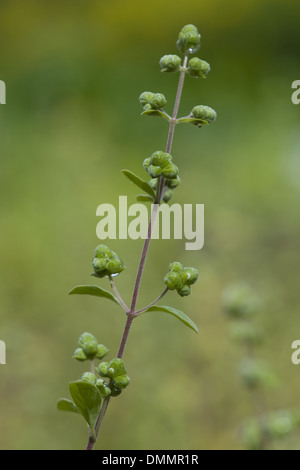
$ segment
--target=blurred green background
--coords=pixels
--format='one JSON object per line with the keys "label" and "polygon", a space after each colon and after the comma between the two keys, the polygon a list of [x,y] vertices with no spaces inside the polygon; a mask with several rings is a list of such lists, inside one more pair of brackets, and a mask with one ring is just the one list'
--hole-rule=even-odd
{"label": "blurred green background", "polygon": [[[146,89],[166,94],[171,112],[179,76],[159,73],[158,61],[163,54],[177,53],[175,44],[179,30],[186,22],[196,24],[202,35],[202,47],[197,55],[211,63],[212,69],[207,80],[186,79],[180,115],[187,114],[197,103],[211,106],[218,111],[218,122],[200,130],[193,126],[177,126],[173,151],[183,181],[174,198],[174,202],[205,203],[205,248],[198,252],[186,252],[183,241],[153,241],[140,295],[141,307],[160,293],[168,264],[176,259],[199,269],[199,281],[190,297],[183,299],[173,293],[163,302],[184,310],[198,325],[200,332],[197,336],[170,316],[158,313],[145,315],[134,323],[125,357],[132,384],[109,408],[97,449],[239,449],[237,431],[243,419],[254,414],[251,402],[236,373],[241,351],[232,344],[228,334],[228,322],[221,308],[222,290],[239,279],[248,282],[265,303],[260,322],[266,333],[266,341],[259,354],[271,364],[281,380],[280,386],[266,397],[269,410],[299,407],[299,371],[291,362],[291,343],[300,337],[299,306],[300,229],[299,214],[300,174],[300,107],[291,104],[291,82],[299,78],[300,25],[300,4],[292,0],[252,0],[242,3],[236,0],[201,2],[194,0],[110,1],[2,0],[0,7],[0,78],[7,84],[7,106],[0,106],[0,189],[1,193],[0,246],[1,273],[0,292],[0,337],[7,345],[7,366],[0,366],[0,449],[84,449],[88,434],[83,419],[56,411],[56,399],[68,395],[68,382],[79,378],[86,367],[70,359],[82,331],[90,331],[110,348],[111,356],[116,355],[125,320],[117,307],[104,300],[66,295],[74,285],[90,283],[92,253],[99,242],[96,236],[96,207],[103,202],[116,204],[120,195],[126,195],[133,204],[136,192],[120,172],[125,167],[143,176],[142,161],[154,151],[165,147],[168,125],[157,118],[141,118],[138,95]],[[118,287],[129,302],[135,277],[142,241],[112,241],[110,245],[126,262],[127,270],[118,280]]]}

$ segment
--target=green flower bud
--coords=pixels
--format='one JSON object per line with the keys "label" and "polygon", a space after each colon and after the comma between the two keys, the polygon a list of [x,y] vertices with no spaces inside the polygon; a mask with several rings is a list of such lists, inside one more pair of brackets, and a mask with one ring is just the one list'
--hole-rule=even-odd
{"label": "green flower bud", "polygon": [[173,163],[173,159],[171,155],[162,151],[155,151],[149,158],[145,159],[143,165],[145,169],[150,175],[153,178],[158,178],[162,176],[168,179],[173,179],[177,178],[178,172],[178,167]]}
{"label": "green flower bud", "polygon": [[185,268],[180,262],[175,262],[169,265],[169,271],[165,277],[164,281],[170,290],[177,290],[178,294],[183,297],[189,295],[191,292],[191,285],[195,284],[198,278],[198,271],[193,268]]}
{"label": "green flower bud", "polygon": [[109,387],[107,385],[102,379],[98,379],[96,383],[96,385],[100,393],[103,398],[107,397],[111,395],[111,391]]}
{"label": "green flower bud", "polygon": [[84,373],[81,380],[92,384],[96,386],[97,380],[96,376],[92,373],[91,372],[87,372],[85,373]]}
{"label": "green flower bud", "polygon": [[79,346],[84,347],[86,343],[88,343],[92,341],[97,342],[95,336],[87,332],[86,332],[82,334],[79,339]]}
{"label": "green flower bud", "polygon": [[104,377],[108,377],[107,373],[108,375],[109,366],[108,362],[103,362],[98,366],[97,371],[98,372],[100,376]]}
{"label": "green flower bud", "polygon": [[182,289],[184,284],[183,283],[181,277],[181,273],[176,273],[178,272],[171,271],[171,272],[167,274],[165,278],[165,282],[167,286],[170,290],[178,290]]}
{"label": "green flower bud", "polygon": [[113,382],[110,386],[111,396],[114,397],[115,397],[121,394],[122,393],[122,389],[121,388],[117,388],[114,384]]}
{"label": "green flower bud", "polygon": [[104,362],[100,364],[97,370],[100,376],[109,378],[110,380],[108,386],[111,392],[111,396],[116,396],[120,394],[122,390],[128,386],[131,381],[127,375],[123,359],[115,358],[109,362]]}
{"label": "green flower bud", "polygon": [[167,101],[164,95],[160,93],[159,93],[154,94],[154,95],[149,103],[151,105],[152,109],[156,109],[157,110],[163,108],[167,103]]}
{"label": "green flower bud", "polygon": [[79,346],[82,348],[83,352],[87,358],[88,359],[93,359],[97,353],[98,343],[95,337],[89,333],[85,333],[80,337],[79,342]]}
{"label": "green flower bud", "polygon": [[125,367],[124,362],[122,359],[118,358],[115,358],[111,360],[108,367],[114,370],[113,376],[114,378],[118,376],[126,374],[126,370]]}
{"label": "green flower bud", "polygon": [[79,349],[76,349],[73,355],[73,359],[75,359],[81,362],[83,362],[87,360],[88,359],[82,348],[77,348]]}
{"label": "green flower bud", "polygon": [[178,262],[174,262],[170,264],[169,268],[170,272],[181,273],[184,268],[185,267],[181,264],[183,263]]}
{"label": "green flower bud", "polygon": [[83,349],[84,352],[88,358],[88,359],[92,359],[96,356],[98,348],[98,346],[97,341],[91,341],[86,343]]}
{"label": "green flower bud", "polygon": [[169,188],[165,193],[163,199],[164,202],[167,203],[171,200],[172,197],[174,192],[173,191],[173,190]]}
{"label": "green flower bud", "polygon": [[199,78],[206,78],[206,75],[209,73],[210,69],[210,64],[205,61],[200,59],[196,57],[195,57],[191,59],[190,60],[188,64],[188,72],[192,77]]}
{"label": "green flower bud", "polygon": [[102,358],[106,356],[109,351],[107,347],[101,344],[98,344],[96,356],[96,358],[101,360]]}
{"label": "green flower bud", "polygon": [[190,295],[191,291],[191,287],[188,285],[183,286],[181,289],[178,289],[178,294],[182,297]]}
{"label": "green flower bud", "polygon": [[191,53],[195,53],[200,47],[200,41],[201,37],[199,33],[197,28],[193,25],[187,25],[182,28],[177,41],[177,46],[180,51],[181,52],[185,54],[187,52]]}
{"label": "green flower bud", "polygon": [[164,107],[167,103],[167,101],[164,95],[160,93],[144,92],[140,95],[139,100],[140,102],[143,106],[144,111],[155,110],[159,110]]}
{"label": "green flower bud", "polygon": [[[179,176],[175,177],[177,178],[171,179],[165,179],[165,184],[168,188],[173,189],[175,189],[181,182],[181,180]],[[156,178],[154,178],[149,181],[150,186],[154,189],[158,188],[157,187],[158,179]]]}
{"label": "green flower bud", "polygon": [[154,93],[150,92],[144,92],[140,95],[139,100],[140,102],[143,106],[150,103],[154,95]]}
{"label": "green flower bud", "polygon": [[223,294],[223,306],[225,311],[230,317],[235,318],[241,318],[239,319],[250,317],[254,314],[258,312],[261,307],[261,303],[259,299],[256,294],[252,291],[248,285],[244,283],[238,283],[231,286],[226,289]]}
{"label": "green flower bud", "polygon": [[130,379],[126,374],[118,376],[114,380],[114,385],[118,388],[124,389],[125,388],[129,385],[130,381]]}
{"label": "green flower bud", "polygon": [[179,185],[181,182],[181,180],[179,176],[175,177],[177,178],[171,179],[166,179],[165,183],[169,188],[174,189],[179,186]]}
{"label": "green flower bud", "polygon": [[182,62],[180,57],[176,55],[164,55],[160,60],[159,65],[160,63],[161,71],[164,72],[175,72],[179,70]]}
{"label": "green flower bud", "polygon": [[195,107],[194,107],[192,111],[191,116],[202,121],[203,124],[207,124],[212,123],[216,120],[217,116],[217,115],[216,111],[211,108],[207,106],[200,105]]}
{"label": "green flower bud", "polygon": [[99,245],[95,251],[93,262],[92,264],[94,269],[95,276],[101,278],[107,276],[111,276],[116,275],[122,272],[125,268],[123,263],[116,253],[111,250],[105,245]]}

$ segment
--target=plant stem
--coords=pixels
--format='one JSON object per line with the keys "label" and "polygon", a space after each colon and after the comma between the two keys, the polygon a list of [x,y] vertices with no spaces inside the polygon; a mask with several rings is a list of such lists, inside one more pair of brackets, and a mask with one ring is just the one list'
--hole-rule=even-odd
{"label": "plant stem", "polygon": [[118,358],[122,358],[124,354],[125,348],[128,338],[131,326],[134,318],[134,314],[130,313],[127,316],[127,320],[125,326],[120,344],[118,354],[117,356]]}
{"label": "plant stem", "polygon": [[134,311],[134,315],[135,317],[144,312],[154,305],[166,295],[169,290],[168,286],[154,301],[147,306],[142,309],[135,312]]}
{"label": "plant stem", "polygon": [[86,449],[90,451],[93,450],[96,443],[97,437],[98,437],[101,426],[106,413],[107,409],[110,399],[110,397],[107,397],[103,399],[103,400],[99,416],[98,417],[97,422],[95,428],[95,439],[91,436],[90,436]]}
{"label": "plant stem", "polygon": [[[151,241],[153,229],[160,204],[164,195],[165,185],[165,178],[161,177],[158,182],[157,197],[158,204],[154,204],[153,207],[150,221],[139,264],[132,297],[131,307],[129,310],[128,308],[120,295],[112,279],[110,279],[112,287],[125,310],[127,314],[127,319],[123,333],[117,357],[122,359],[125,349],[133,321],[136,316],[151,307],[167,293],[168,289],[165,289],[161,295],[152,303],[145,308],[136,312],[136,308],[141,281]],[[166,149],[166,153],[170,153],[172,148],[174,133],[177,122],[176,121],[182,94],[188,58],[188,52],[184,58],[183,66],[181,70],[177,91],[173,113],[170,123]],[[95,429],[97,439],[109,402],[109,398],[105,398],[102,405]],[[87,450],[93,450],[96,442],[90,437]]]}
{"label": "plant stem", "polygon": [[[179,109],[183,88],[185,77],[186,69],[188,58],[188,54],[186,54],[184,58],[183,66],[181,70],[177,91],[174,107],[172,118],[170,124],[167,142],[166,149],[166,153],[170,153],[172,148],[173,141],[175,129],[177,123],[176,121]],[[164,177],[160,177],[158,184],[157,200],[160,202],[162,201],[164,195],[165,179]]]}
{"label": "plant stem", "polygon": [[115,293],[119,301],[126,313],[129,313],[130,311],[130,310],[121,296],[114,282],[112,277],[110,277],[110,282],[111,286]]}
{"label": "plant stem", "polygon": [[166,153],[170,153],[171,151],[173,140],[176,123],[176,121],[179,109],[182,94],[185,77],[188,58],[188,54],[186,54],[184,58],[183,66],[181,70],[178,87],[173,111],[172,120],[170,124],[169,132],[168,137],[166,149]]}
{"label": "plant stem", "polygon": [[148,229],[147,237],[145,241],[139,264],[138,270],[134,287],[130,313],[134,313],[136,307],[138,296],[141,281],[148,253],[152,235],[152,233],[155,221],[159,206],[158,204],[154,204]]}

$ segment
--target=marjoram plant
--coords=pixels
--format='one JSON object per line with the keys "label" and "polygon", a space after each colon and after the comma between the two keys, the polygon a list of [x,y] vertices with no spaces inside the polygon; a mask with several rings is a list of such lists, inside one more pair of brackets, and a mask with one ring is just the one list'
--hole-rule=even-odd
{"label": "marjoram plant", "polygon": [[125,311],[126,321],[117,356],[107,362],[103,361],[109,350],[90,333],[82,333],[78,346],[73,356],[78,362],[90,361],[90,368],[80,379],[69,384],[69,390],[72,400],[62,399],[58,401],[58,409],[81,414],[88,425],[89,435],[86,450],[93,450],[108,406],[112,398],[118,396],[130,383],[123,359],[125,349],[133,322],[144,312],[161,311],[172,315],[197,333],[197,326],[186,314],[172,307],[157,305],[169,291],[176,291],[181,297],[188,296],[191,292],[191,286],[196,283],[198,276],[197,268],[185,267],[178,261],[172,262],[164,279],[164,290],[152,303],[137,311],[137,301],[154,225],[160,204],[168,203],[180,181],[179,170],[171,154],[175,127],[182,123],[191,123],[199,128],[215,121],[217,116],[215,111],[210,106],[196,105],[188,116],[178,117],[178,113],[186,74],[196,78],[205,78],[210,70],[210,65],[197,57],[191,57],[200,47],[200,35],[195,25],[185,25],[181,31],[176,44],[183,58],[176,55],[164,55],[159,62],[162,73],[179,73],[179,82],[172,116],[168,114],[164,109],[168,101],[162,93],[143,92],[138,99],[143,107],[142,116],[158,116],[169,122],[169,131],[165,150],[157,150],[144,160],[143,166],[150,180],[146,181],[128,170],[122,170],[125,176],[144,193],[137,196],[137,201],[152,202],[151,219],[139,262],[137,273],[130,305],[127,305],[117,288],[115,281],[116,276],[123,272],[125,267],[120,257],[108,247],[102,244],[96,248],[92,264],[94,271],[93,276],[99,279],[107,278],[110,284],[111,292],[96,285],[78,286],[71,290],[69,294],[90,295],[108,299],[119,305]]}
{"label": "marjoram plant", "polygon": [[230,338],[243,349],[243,356],[239,366],[239,374],[245,387],[249,392],[253,409],[253,416],[244,421],[239,432],[239,439],[247,450],[276,450],[279,442],[284,443],[287,447],[293,435],[300,427],[300,413],[296,410],[282,409],[270,412],[268,409],[267,392],[278,385],[278,381],[268,364],[259,358],[257,353],[258,349],[265,341],[264,332],[257,325],[255,319],[262,310],[262,302],[246,283],[240,282],[230,286],[225,290],[223,298],[223,307],[230,321]]}

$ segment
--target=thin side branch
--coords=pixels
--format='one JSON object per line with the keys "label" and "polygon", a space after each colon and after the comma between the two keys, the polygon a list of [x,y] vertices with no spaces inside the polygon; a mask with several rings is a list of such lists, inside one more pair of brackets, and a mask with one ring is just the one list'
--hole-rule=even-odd
{"label": "thin side branch", "polygon": [[168,286],[154,301],[147,306],[142,309],[135,312],[134,311],[134,316],[137,316],[142,313],[146,311],[151,307],[155,305],[166,295],[169,290]]}
{"label": "thin side branch", "polygon": [[111,286],[114,291],[115,294],[119,301],[126,313],[129,313],[130,311],[130,310],[123,299],[118,290],[115,283],[114,282],[112,277],[110,277],[110,282]]}

